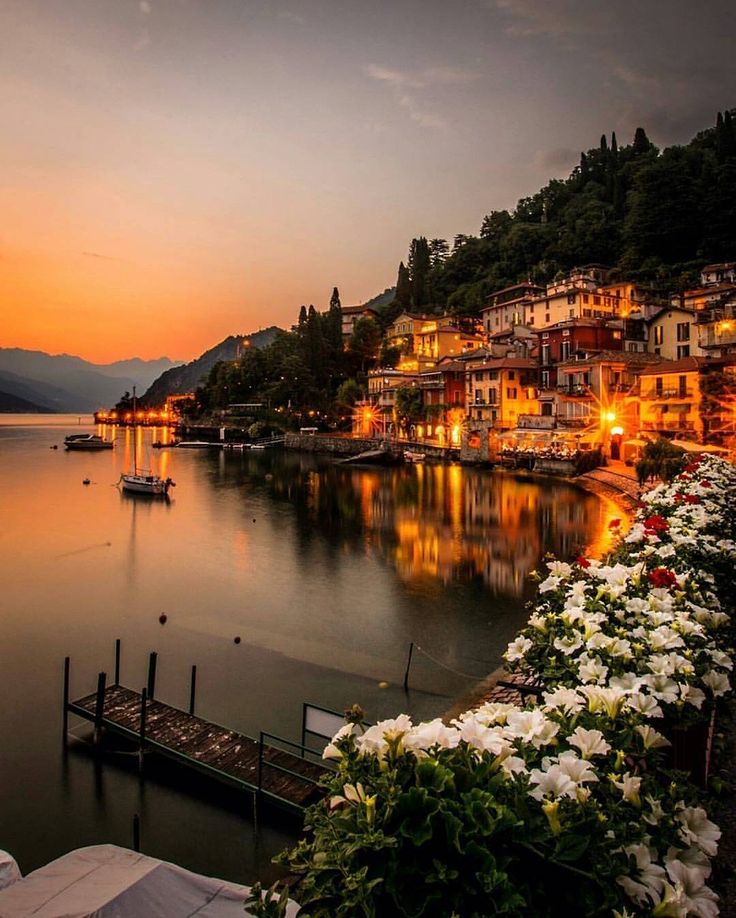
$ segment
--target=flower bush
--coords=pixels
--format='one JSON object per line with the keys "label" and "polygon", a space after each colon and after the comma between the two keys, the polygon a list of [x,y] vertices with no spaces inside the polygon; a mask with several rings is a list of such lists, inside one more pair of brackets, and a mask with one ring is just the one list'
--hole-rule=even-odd
{"label": "flower bush", "polygon": [[[653,488],[643,499],[634,524],[605,563],[581,557],[574,563],[549,561],[530,622],[506,651],[508,665],[539,684],[539,700],[523,705],[487,703],[446,724],[440,720],[414,725],[405,714],[368,728],[348,722],[324,752],[338,768],[329,781],[330,796],[308,813],[309,837],[282,859],[301,877],[298,896],[301,916],[409,916],[475,918],[486,916],[716,916],[717,897],[707,884],[720,833],[708,818],[699,792],[686,775],[669,769],[668,754],[673,730],[709,719],[717,699],[730,691],[730,598],[724,586],[733,581],[735,471],[722,460],[702,456],[670,483]],[[283,914],[273,895],[256,890],[251,905],[257,915]]]}

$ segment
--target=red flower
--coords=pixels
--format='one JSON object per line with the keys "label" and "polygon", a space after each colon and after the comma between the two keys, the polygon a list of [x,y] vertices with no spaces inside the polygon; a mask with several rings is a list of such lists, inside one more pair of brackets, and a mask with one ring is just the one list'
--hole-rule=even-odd
{"label": "red flower", "polygon": [[688,473],[696,472],[699,467],[701,461],[695,460],[687,464],[683,470],[683,472]]}
{"label": "red flower", "polygon": [[576,559],[576,563],[583,568],[586,569],[590,567],[590,563],[584,556],[580,556]]}
{"label": "red flower", "polygon": [[684,499],[686,503],[691,504],[700,504],[700,498],[695,495],[686,495]]}
{"label": "red flower", "polygon": [[647,535],[654,534],[658,532],[666,532],[669,528],[669,524],[665,517],[656,513],[644,520],[643,524]]}
{"label": "red flower", "polygon": [[677,492],[674,498],[676,502],[682,502],[687,499],[686,498],[685,494],[681,492]]}
{"label": "red flower", "polygon": [[676,575],[671,571],[665,568],[660,567],[653,570],[648,574],[648,578],[654,587],[661,588],[669,588],[677,583]]}
{"label": "red flower", "polygon": [[711,488],[711,484],[708,480],[704,480],[700,482],[701,487],[707,488]]}
{"label": "red flower", "polygon": [[617,518],[616,519],[612,519],[609,523],[609,527],[608,528],[612,530],[615,529],[619,528],[621,524],[621,519]]}

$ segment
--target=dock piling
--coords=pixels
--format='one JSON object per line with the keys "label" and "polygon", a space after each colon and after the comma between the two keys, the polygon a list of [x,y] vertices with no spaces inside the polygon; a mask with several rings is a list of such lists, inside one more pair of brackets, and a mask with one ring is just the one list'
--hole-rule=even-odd
{"label": "dock piling", "polygon": [[190,693],[189,714],[194,716],[195,712],[196,683],[197,671],[197,666],[192,664],[191,671]]}
{"label": "dock piling", "polygon": [[69,703],[70,673],[70,658],[68,655],[64,660],[63,698],[63,742],[66,747],[68,740],[68,709]]}
{"label": "dock piling", "polygon": [[106,681],[106,673],[101,671],[98,675],[98,680],[96,696],[94,728],[94,743],[97,744],[101,741],[103,718]]}
{"label": "dock piling", "polygon": [[141,692],[141,705],[140,716],[139,739],[139,768],[142,769],[144,756],[144,750],[146,727],[147,699],[147,689],[145,686]]}
{"label": "dock piling", "polygon": [[156,667],[157,665],[157,654],[155,651],[150,653],[149,660],[147,691],[148,697],[151,701],[154,700],[155,694]]}
{"label": "dock piling", "polygon": [[408,690],[408,684],[410,667],[411,665],[414,647],[414,642],[410,642],[408,658],[403,683],[403,687],[405,691]]}

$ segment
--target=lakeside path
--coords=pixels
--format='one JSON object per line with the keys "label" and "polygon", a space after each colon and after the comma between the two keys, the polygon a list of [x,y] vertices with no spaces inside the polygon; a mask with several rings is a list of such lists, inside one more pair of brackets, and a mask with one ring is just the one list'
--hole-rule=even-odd
{"label": "lakeside path", "polygon": [[[711,774],[724,782],[724,790],[712,803],[711,816],[722,831],[717,858],[714,863],[714,886],[720,897],[719,906],[719,918],[736,918],[736,718],[735,713],[736,701],[731,701],[721,715],[721,720],[716,732],[722,735],[721,748],[716,755]],[[575,479],[575,483],[587,490],[612,500],[626,513],[633,513],[639,500],[640,488],[633,469],[617,462],[614,467],[597,468]],[[488,702],[519,703],[518,690],[498,682],[525,684],[525,678],[518,674],[510,674],[502,666],[478,683],[453,706],[442,718],[448,722],[468,710]]]}

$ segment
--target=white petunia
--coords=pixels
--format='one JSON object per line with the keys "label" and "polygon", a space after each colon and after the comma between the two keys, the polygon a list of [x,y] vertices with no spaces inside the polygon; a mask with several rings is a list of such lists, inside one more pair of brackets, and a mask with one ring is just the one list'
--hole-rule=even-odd
{"label": "white petunia", "polygon": [[568,739],[568,744],[577,747],[580,751],[582,758],[587,759],[597,755],[605,755],[610,751],[611,747],[605,740],[601,731],[595,729],[589,730],[582,727],[578,727]]}

